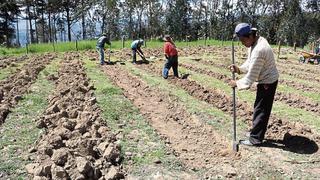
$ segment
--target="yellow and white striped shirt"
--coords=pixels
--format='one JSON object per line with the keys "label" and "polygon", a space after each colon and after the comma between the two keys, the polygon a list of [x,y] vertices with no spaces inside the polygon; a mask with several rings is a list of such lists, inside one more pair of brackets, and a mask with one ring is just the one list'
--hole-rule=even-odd
{"label": "yellow and white striped shirt", "polygon": [[258,82],[258,84],[270,84],[274,82],[279,79],[279,74],[277,69],[276,66],[273,52],[271,47],[265,38],[261,37],[259,37],[255,44],[252,47],[248,48],[248,57],[244,64],[243,64],[239,67],[240,71],[240,73],[246,73],[246,75],[235,83],[237,83],[237,88],[240,90],[245,89],[249,89],[251,85],[255,82]]}

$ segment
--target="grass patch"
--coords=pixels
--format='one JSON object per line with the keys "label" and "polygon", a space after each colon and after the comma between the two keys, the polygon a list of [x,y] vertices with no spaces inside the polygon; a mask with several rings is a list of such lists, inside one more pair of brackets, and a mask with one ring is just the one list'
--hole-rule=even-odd
{"label": "grass patch", "polygon": [[137,108],[127,99],[123,95],[122,90],[118,87],[114,86],[102,71],[97,69],[97,64],[94,62],[86,59],[85,64],[86,70],[89,77],[96,88],[95,93],[99,105],[102,110],[102,116],[114,133],[122,132],[123,138],[121,139],[122,153],[125,158],[125,152],[129,152],[133,155],[131,159],[124,159],[124,164],[129,166],[133,174],[141,174],[141,167],[152,165],[155,160],[161,160],[163,166],[170,169],[181,170],[181,164],[177,161],[173,155],[166,155],[166,149],[165,145],[157,135],[152,127],[149,126]]}
{"label": "grass patch", "polygon": [[51,74],[56,73],[57,65],[55,60],[43,70],[38,76],[37,80],[30,88],[29,93],[23,96],[23,100],[12,111],[9,115],[4,124],[0,127],[1,131],[0,132],[1,136],[0,141],[0,172],[7,176],[11,177],[15,179],[26,177],[26,173],[24,167],[29,161],[27,155],[28,149],[39,137],[41,133],[40,129],[36,128],[34,120],[43,112],[48,103],[46,99],[50,93],[53,89],[54,84],[46,80],[47,74]]}
{"label": "grass patch", "polygon": [[[31,53],[57,52],[61,52],[74,51],[79,50],[79,51],[91,49],[95,49],[97,40],[81,40],[83,41],[64,42],[52,43],[30,44],[28,46],[28,52]],[[184,41],[179,41],[175,42],[178,47],[192,47],[208,45],[215,46],[231,46],[231,41],[208,40],[200,40],[198,41],[192,41],[188,42]],[[0,55],[23,54],[27,52],[27,47],[15,48],[8,48],[0,47]],[[130,48],[130,46],[133,40],[127,40],[123,42],[119,40],[117,41],[111,41],[112,45],[112,49]],[[163,41],[157,40],[145,40],[145,47],[152,48],[163,48]]]}

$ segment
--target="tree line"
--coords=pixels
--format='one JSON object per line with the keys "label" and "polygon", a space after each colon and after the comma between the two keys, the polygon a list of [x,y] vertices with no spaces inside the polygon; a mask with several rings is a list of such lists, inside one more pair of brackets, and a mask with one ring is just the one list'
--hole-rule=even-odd
{"label": "tree line", "polygon": [[[169,34],[176,40],[194,40],[207,38],[225,40],[231,40],[234,28],[238,22],[247,22],[258,28],[260,34],[265,37],[273,44],[280,42],[290,45],[295,44],[299,46],[303,46],[307,43],[319,38],[320,34],[320,0],[6,0],[0,2],[0,43],[7,46],[11,46],[19,29],[17,19],[23,19],[27,21],[26,25],[28,28],[28,37],[29,43],[51,42],[62,41],[62,37],[66,35],[68,41],[75,39],[82,40],[95,38],[99,34],[104,33],[108,33],[111,39],[120,39],[124,37],[129,39],[142,38],[155,39],[165,34]],[[80,24],[79,33],[74,33],[72,27],[76,24]]]}

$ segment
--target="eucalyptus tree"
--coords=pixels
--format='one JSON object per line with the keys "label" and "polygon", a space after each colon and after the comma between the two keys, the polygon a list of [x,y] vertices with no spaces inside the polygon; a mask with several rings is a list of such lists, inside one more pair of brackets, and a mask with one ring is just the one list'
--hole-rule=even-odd
{"label": "eucalyptus tree", "polygon": [[109,38],[119,38],[120,36],[119,20],[120,18],[119,0],[107,0],[103,1],[97,1],[97,2],[94,7],[94,12],[95,20],[99,25],[100,23],[100,32],[103,33],[108,33],[111,37]]}
{"label": "eucalyptus tree", "polygon": [[231,39],[234,29],[236,22],[235,16],[236,14],[236,8],[233,3],[233,0],[222,0],[220,3],[216,13],[217,18],[217,22],[215,27],[214,27],[216,30],[215,38],[224,40],[229,39]]}
{"label": "eucalyptus tree", "polygon": [[299,0],[284,0],[283,2],[282,11],[283,15],[281,18],[281,22],[278,29],[277,33],[277,37],[281,40],[284,40],[288,45],[292,45],[296,43],[299,45],[303,42],[304,30],[305,29],[304,24],[304,19],[302,9],[300,5],[301,5],[301,1]]}
{"label": "eucalyptus tree", "polygon": [[320,1],[318,0],[310,0],[305,3],[305,26],[306,27],[304,32],[309,36],[306,37],[307,41],[312,42],[313,42],[319,39],[320,37]]}
{"label": "eucalyptus tree", "polygon": [[185,38],[190,36],[191,28],[191,19],[192,17],[190,3],[188,0],[168,0],[166,8],[167,6],[166,12],[166,31],[171,34],[175,37],[180,40],[185,39]]}
{"label": "eucalyptus tree", "polygon": [[164,12],[163,8],[164,6],[164,2],[159,0],[146,0],[145,2],[147,7],[146,12],[147,24],[146,26],[147,32],[146,32],[148,37],[154,38],[163,34],[163,30],[164,17],[163,19]]}
{"label": "eucalyptus tree", "polygon": [[0,43],[6,45],[8,48],[11,44],[11,41],[10,41],[14,36],[15,31],[14,24],[15,18],[20,12],[19,8],[14,0],[8,0],[4,2],[1,2],[0,5]]}

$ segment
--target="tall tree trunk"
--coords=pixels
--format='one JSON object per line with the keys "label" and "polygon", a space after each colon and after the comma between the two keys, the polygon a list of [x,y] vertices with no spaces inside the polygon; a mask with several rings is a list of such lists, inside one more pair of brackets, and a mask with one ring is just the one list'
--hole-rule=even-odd
{"label": "tall tree trunk", "polygon": [[82,38],[83,40],[86,39],[86,28],[85,19],[85,15],[84,8],[85,10],[84,5],[84,0],[81,0],[82,8],[83,9],[82,12]]}
{"label": "tall tree trunk", "polygon": [[31,39],[30,40],[31,42],[29,43],[34,43],[34,37],[32,25],[32,19],[30,10],[30,6],[27,6],[28,19],[29,23],[30,37]]}
{"label": "tall tree trunk", "polygon": [[52,42],[52,34],[51,21],[51,12],[48,12],[48,21],[49,35],[49,42]]}
{"label": "tall tree trunk", "polygon": [[42,41],[43,43],[48,41],[46,39],[45,36],[45,22],[44,17],[44,13],[42,10]]}
{"label": "tall tree trunk", "polygon": [[[39,39],[38,30],[37,31],[38,27],[37,29],[37,24],[36,20],[37,22],[37,17],[34,17],[35,31],[35,42],[38,43],[39,43]],[[37,11],[36,13],[36,9],[34,6],[34,15],[36,15]]]}
{"label": "tall tree trunk", "polygon": [[67,29],[68,33],[68,41],[71,42],[71,23],[70,12],[69,8],[66,9],[67,17],[67,25],[68,31]]}
{"label": "tall tree trunk", "polygon": [[17,39],[16,43],[18,47],[20,47],[20,43],[19,32],[19,20],[17,17],[16,26],[16,31],[17,35],[16,38]]}

